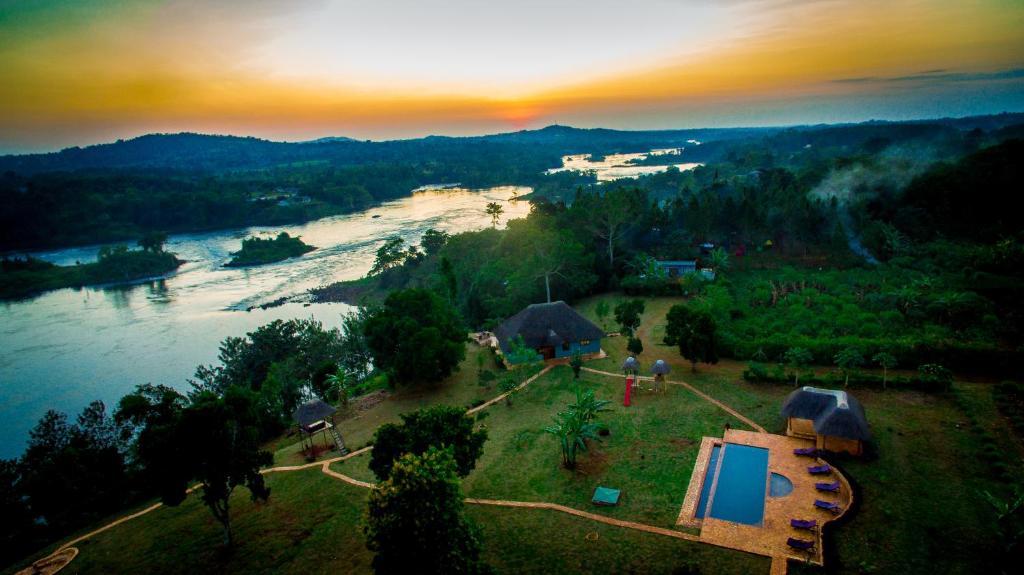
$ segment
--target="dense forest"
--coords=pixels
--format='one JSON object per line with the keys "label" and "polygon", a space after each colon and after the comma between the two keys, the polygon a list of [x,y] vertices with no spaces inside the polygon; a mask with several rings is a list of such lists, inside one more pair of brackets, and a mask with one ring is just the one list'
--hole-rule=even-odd
{"label": "dense forest", "polygon": [[[549,298],[569,300],[610,290],[649,295],[689,295],[719,323],[722,350],[730,357],[779,359],[794,344],[810,350],[816,361],[826,363],[841,349],[858,344],[868,356],[884,351],[896,355],[905,367],[936,361],[955,369],[996,374],[1018,369],[1024,335],[1020,329],[1024,254],[1015,191],[1024,160],[1024,142],[996,133],[939,129],[915,130],[899,144],[868,129],[857,139],[827,148],[805,144],[806,136],[779,133],[765,139],[771,144],[733,148],[725,160],[689,172],[669,171],[633,181],[595,184],[554,197],[535,192],[530,217],[510,223],[506,230],[489,229],[447,237],[425,236],[420,249],[391,241],[381,248],[373,276],[313,291],[320,299],[372,300],[378,293],[410,286],[430,287],[449,297],[472,327],[489,328],[528,304]],[[656,259],[694,259],[719,275],[713,283],[696,276],[679,281],[659,276]]]}
{"label": "dense forest", "polygon": [[[544,170],[559,166],[562,155],[588,153],[598,157],[613,153],[646,151],[653,148],[684,147],[682,162],[704,162],[715,167],[685,174],[669,173],[646,179],[643,185],[657,198],[671,197],[685,187],[696,190],[735,184],[719,180],[727,175],[756,177],[756,171],[785,166],[801,184],[821,178],[838,152],[855,164],[858,151],[869,155],[893,145],[939,145],[927,154],[946,156],[973,144],[960,136],[972,130],[989,138],[1024,118],[1018,114],[913,123],[874,123],[827,127],[714,129],[633,132],[553,126],[540,130],[467,138],[432,137],[379,143],[339,139],[292,143],[199,134],[150,135],[117,143],[68,149],[56,153],[0,157],[0,252],[134,239],[153,232],[171,233],[302,222],[330,215],[363,209],[383,201],[403,197],[422,185],[457,182],[469,187],[531,185],[539,196],[570,201],[576,188],[597,186],[594,175],[567,172],[545,175]],[[681,156],[652,156],[651,162],[677,163]]]}

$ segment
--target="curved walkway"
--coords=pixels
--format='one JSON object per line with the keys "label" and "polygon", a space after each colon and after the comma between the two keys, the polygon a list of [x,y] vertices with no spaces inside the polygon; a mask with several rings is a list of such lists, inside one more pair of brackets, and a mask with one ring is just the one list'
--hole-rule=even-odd
{"label": "curved walkway", "polygon": [[[555,503],[466,498],[466,503],[472,504],[514,508],[543,509],[564,513],[585,519],[606,524],[689,541],[708,543],[697,536],[671,529],[613,518],[580,510]],[[79,553],[73,545],[162,507],[163,503],[156,503],[137,512],[118,519],[61,545],[52,553],[20,571],[15,575],[28,575],[39,573],[38,569],[53,561],[61,554],[71,554],[70,558],[48,573],[55,573],[65,566]],[[359,480],[330,469],[331,464],[364,454],[372,450],[372,444],[345,455],[301,465],[281,466],[264,469],[259,472],[264,474],[300,471],[319,467],[322,473],[357,487],[372,489],[375,484]],[[670,384],[682,386],[737,418],[761,433],[766,433],[765,429],[730,407],[685,382],[666,380]],[[513,389],[467,411],[467,414],[474,414],[503,400],[536,380],[551,370],[555,365],[549,365]],[[583,367],[583,371],[611,377],[623,377],[619,374]],[[190,493],[202,486],[196,485],[188,489],[186,493]],[[641,376],[640,380],[652,380],[646,376]],[[773,574],[775,566],[773,560]]]}
{"label": "curved walkway", "polygon": [[[760,433],[768,433],[764,428],[721,401],[717,400],[688,383],[681,381],[665,380],[665,383],[682,386],[707,401],[715,405],[740,420]],[[622,374],[614,373],[590,368],[583,366],[582,370],[596,374],[619,378],[623,377]],[[638,380],[651,381],[653,378],[646,376],[639,376]]]}

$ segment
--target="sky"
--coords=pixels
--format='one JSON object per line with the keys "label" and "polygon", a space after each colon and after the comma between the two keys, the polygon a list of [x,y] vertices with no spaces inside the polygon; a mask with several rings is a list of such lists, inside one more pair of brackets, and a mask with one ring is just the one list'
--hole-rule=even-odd
{"label": "sky", "polygon": [[47,151],[157,132],[225,133],[291,141],[333,136],[378,139],[493,133],[561,124],[628,129],[779,125],[971,115],[1024,110],[1024,3],[1020,0],[582,0],[0,0],[0,153]]}

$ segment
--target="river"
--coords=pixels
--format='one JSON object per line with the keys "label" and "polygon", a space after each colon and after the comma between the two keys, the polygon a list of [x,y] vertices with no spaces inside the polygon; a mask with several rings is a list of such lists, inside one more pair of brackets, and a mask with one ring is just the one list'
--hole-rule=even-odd
{"label": "river", "polygon": [[[545,170],[549,174],[567,171],[592,172],[599,183],[627,178],[632,178],[664,172],[671,166],[683,171],[691,170],[703,164],[691,162],[659,165],[636,165],[635,162],[641,161],[653,156],[664,156],[681,157],[684,152],[685,148],[666,148],[664,149],[654,149],[647,152],[610,154],[599,160],[593,160],[591,154],[577,154],[562,156],[562,167]],[[702,145],[697,140],[689,140],[690,145]]]}
{"label": "river", "polygon": [[[171,236],[164,247],[188,262],[164,279],[127,285],[56,290],[28,299],[0,304],[0,458],[17,457],[23,450],[29,431],[48,408],[66,412],[72,421],[86,404],[100,398],[112,412],[118,399],[141,383],[165,384],[184,391],[197,365],[216,362],[219,343],[228,336],[239,336],[275,319],[314,317],[329,327],[339,326],[341,315],[353,309],[345,304],[288,304],[263,310],[243,310],[331,282],[359,278],[370,269],[376,250],[388,236],[397,235],[415,245],[428,227],[455,233],[492,225],[483,208],[490,202],[499,202],[505,210],[499,225],[528,213],[530,203],[513,199],[532,190],[522,187],[501,187],[478,190],[451,187],[443,189],[419,189],[407,198],[386,203],[361,213],[330,217],[300,225],[255,228]],[[285,231],[320,249],[293,259],[263,266],[240,268],[223,268],[244,237],[275,233]],[[63,265],[95,260],[99,245],[37,253],[33,256]]]}

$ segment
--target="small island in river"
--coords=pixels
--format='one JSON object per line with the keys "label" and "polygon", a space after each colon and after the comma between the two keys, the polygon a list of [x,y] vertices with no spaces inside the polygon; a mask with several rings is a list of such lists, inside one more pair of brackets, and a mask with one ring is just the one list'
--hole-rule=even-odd
{"label": "small island in river", "polygon": [[301,241],[300,237],[292,237],[286,232],[282,232],[272,239],[263,239],[254,237],[242,240],[242,248],[237,252],[232,253],[233,259],[224,265],[226,267],[239,267],[272,263],[299,256],[314,250],[316,246],[311,246]]}
{"label": "small island in river", "polygon": [[174,270],[185,262],[172,253],[163,251],[162,239],[156,243],[140,241],[141,250],[130,250],[126,245],[106,246],[99,249],[97,262],[65,266],[61,266],[29,256],[22,258],[5,258],[0,261],[0,299],[13,299],[62,288],[113,283],[121,283],[146,278],[160,276]]}

